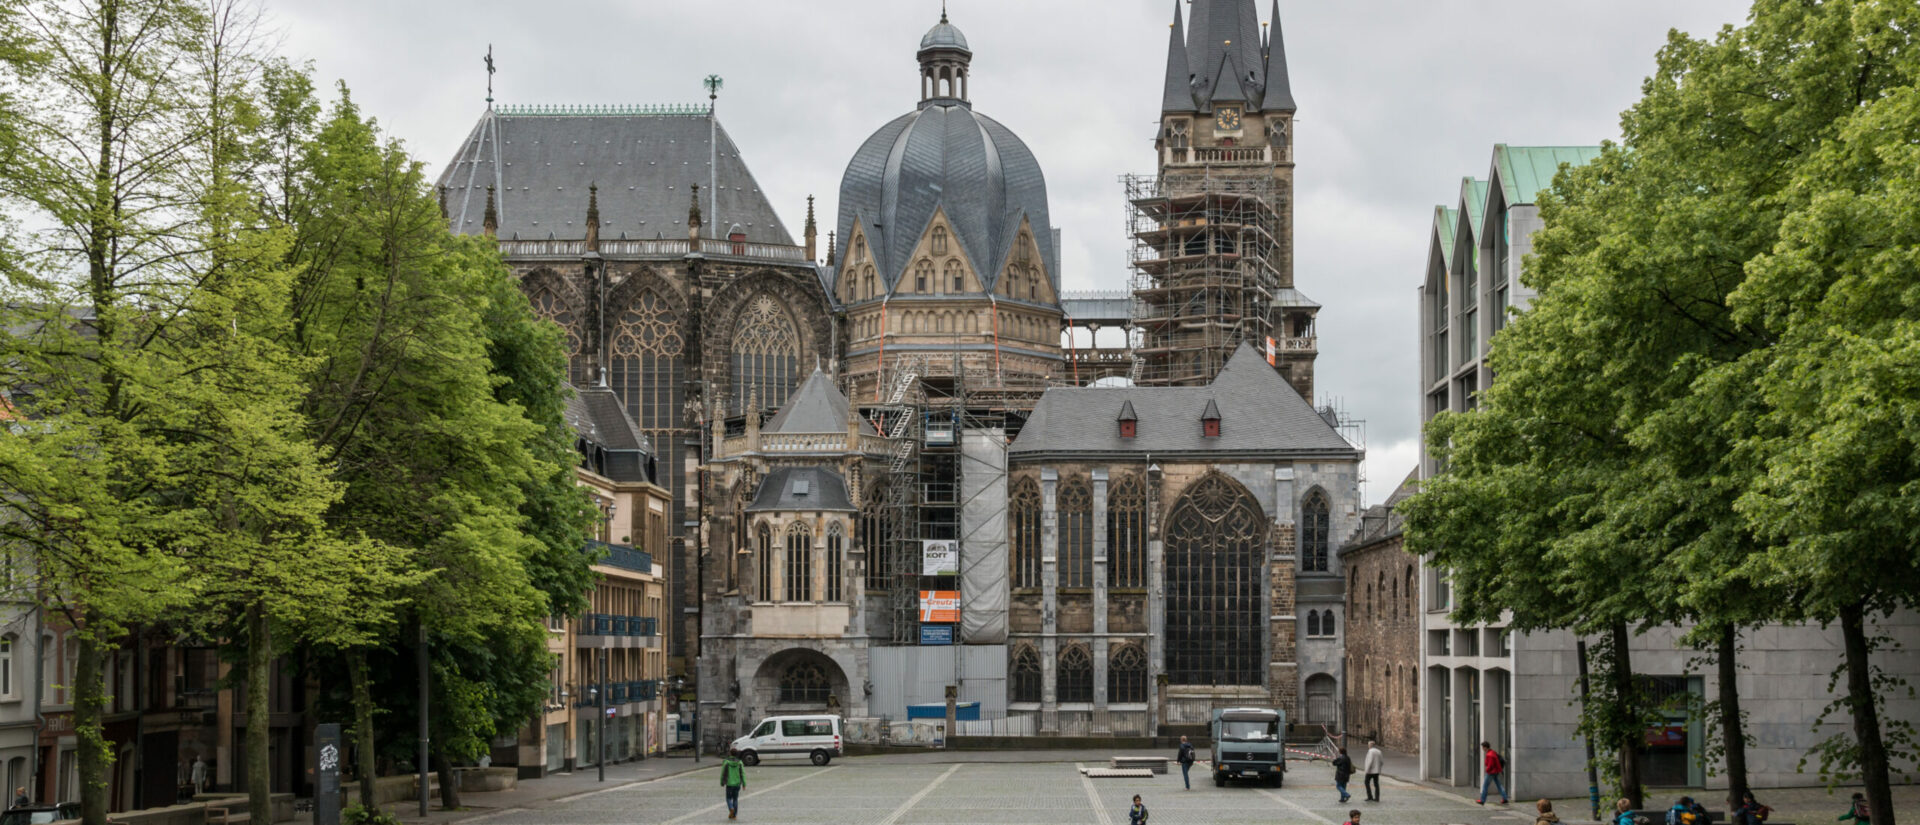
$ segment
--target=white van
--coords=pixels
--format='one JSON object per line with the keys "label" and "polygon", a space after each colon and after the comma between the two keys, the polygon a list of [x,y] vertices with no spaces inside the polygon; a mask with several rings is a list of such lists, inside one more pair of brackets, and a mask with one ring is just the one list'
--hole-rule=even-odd
{"label": "white van", "polygon": [[843,754],[842,722],[839,716],[819,715],[815,716],[780,716],[765,719],[749,734],[733,741],[731,747],[739,752],[742,760],[747,766],[757,765],[762,758],[789,758],[806,756],[815,766],[826,765],[833,758]]}

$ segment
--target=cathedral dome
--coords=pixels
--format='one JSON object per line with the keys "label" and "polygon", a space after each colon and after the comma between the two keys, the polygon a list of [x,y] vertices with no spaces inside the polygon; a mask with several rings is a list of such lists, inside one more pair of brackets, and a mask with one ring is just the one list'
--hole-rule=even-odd
{"label": "cathedral dome", "polygon": [[971,51],[962,32],[948,21],[944,11],[941,21],[927,32],[920,43],[920,49],[925,50],[937,48],[945,48]]}
{"label": "cathedral dome", "polygon": [[[884,287],[890,291],[912,263],[912,255],[939,213],[952,225],[959,251],[986,291],[993,291],[1014,253],[1024,223],[1039,254],[1039,263],[1057,295],[1059,274],[1042,169],[1025,143],[1003,124],[975,111],[966,97],[965,77],[967,61],[922,51],[922,100],[916,109],[880,127],[855,153],[845,171],[839,194],[838,233],[845,243],[841,254],[851,256],[856,231],[865,237]],[[927,34],[929,41],[949,30],[964,48],[958,30],[944,21]]]}

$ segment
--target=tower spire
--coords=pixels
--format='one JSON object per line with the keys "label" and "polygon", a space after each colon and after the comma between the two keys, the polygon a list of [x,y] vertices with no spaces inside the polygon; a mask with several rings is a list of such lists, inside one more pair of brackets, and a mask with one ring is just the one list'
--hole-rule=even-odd
{"label": "tower spire", "polygon": [[1261,105],[1263,111],[1293,112],[1297,108],[1291,93],[1278,0],[1274,0],[1272,7],[1271,26],[1268,36],[1268,49],[1265,79],[1266,84]]}
{"label": "tower spire", "polygon": [[1179,0],[1174,0],[1174,10],[1164,83],[1162,112],[1189,111],[1194,108],[1194,102],[1191,78]]}
{"label": "tower spire", "polygon": [[492,111],[494,102],[493,89],[493,76],[496,70],[493,56],[491,44],[489,44],[487,53],[484,60],[487,73],[487,95],[486,99],[488,111]]}
{"label": "tower spire", "polygon": [[807,199],[807,211],[803,233],[804,237],[804,251],[808,261],[817,261],[816,254],[817,227],[814,209],[814,196],[809,195]]}

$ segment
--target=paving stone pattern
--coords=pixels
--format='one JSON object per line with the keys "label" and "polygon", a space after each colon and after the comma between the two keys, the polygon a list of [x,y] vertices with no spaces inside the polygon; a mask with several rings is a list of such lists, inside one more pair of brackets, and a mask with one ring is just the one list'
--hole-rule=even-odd
{"label": "paving stone pattern", "polygon": [[[1444,792],[1387,778],[1381,802],[1340,805],[1326,769],[1308,766],[1290,775],[1284,789],[1237,783],[1216,789],[1198,764],[1192,791],[1183,790],[1178,771],[1148,779],[1088,779],[1079,770],[1099,763],[1004,763],[902,764],[877,757],[838,761],[829,767],[767,764],[749,769],[740,822],[780,825],[1126,825],[1131,796],[1140,793],[1151,811],[1151,825],[1216,824],[1336,825],[1345,822],[1347,809],[1361,808],[1363,825],[1502,825],[1532,822],[1531,806],[1483,807]],[[536,808],[504,810],[465,821],[489,825],[676,825],[727,821],[718,775],[709,769],[544,802]],[[1362,788],[1357,775],[1349,788],[1357,794]]]}

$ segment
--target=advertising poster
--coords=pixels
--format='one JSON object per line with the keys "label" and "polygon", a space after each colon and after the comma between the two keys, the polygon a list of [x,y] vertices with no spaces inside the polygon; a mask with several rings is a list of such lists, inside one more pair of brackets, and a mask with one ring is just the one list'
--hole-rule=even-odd
{"label": "advertising poster", "polygon": [[950,590],[923,590],[919,592],[920,609],[919,622],[924,623],[955,623],[959,621],[959,592]]}
{"label": "advertising poster", "polygon": [[923,575],[928,576],[957,575],[959,571],[958,556],[958,542],[953,540],[923,540]]}

